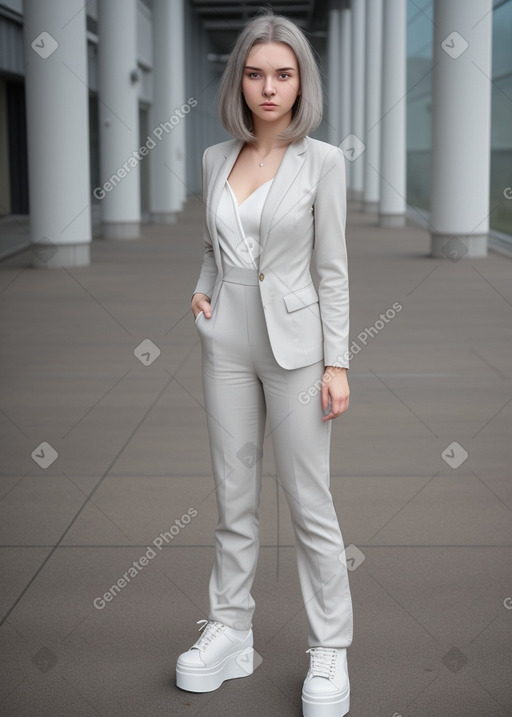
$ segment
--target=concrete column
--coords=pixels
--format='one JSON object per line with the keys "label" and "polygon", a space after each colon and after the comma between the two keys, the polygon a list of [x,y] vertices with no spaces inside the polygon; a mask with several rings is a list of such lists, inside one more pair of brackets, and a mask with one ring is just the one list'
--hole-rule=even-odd
{"label": "concrete column", "polygon": [[170,0],[173,11],[173,20],[172,33],[170,45],[172,50],[171,67],[175,68],[175,73],[173,85],[173,90],[177,112],[181,112],[180,122],[176,125],[171,138],[174,149],[174,179],[176,187],[176,195],[179,199],[181,208],[186,200],[187,196],[186,163],[186,112],[187,108],[193,109],[198,98],[190,98],[192,102],[188,104],[189,97],[186,93],[185,80],[185,47],[184,0]]}
{"label": "concrete column", "polygon": [[[352,71],[351,58],[351,11],[346,2],[340,13],[340,60],[341,64],[340,95],[340,140],[343,141],[351,132],[351,77]],[[345,163],[346,171],[346,179],[347,189],[351,189],[351,171],[352,163],[348,161]]]}
{"label": "concrete column", "polygon": [[434,4],[434,61],[432,117],[431,232],[432,256],[452,259],[486,257],[489,223],[490,131],[491,109],[492,0],[436,0]]}
{"label": "concrete column", "polygon": [[137,61],[137,0],[98,0],[98,30],[99,120],[100,142],[100,177],[102,189],[98,196],[101,200],[103,238],[137,238],[140,234],[140,160],[138,153],[140,147],[139,134],[139,85]]}
{"label": "concrete column", "polygon": [[151,209],[153,221],[157,223],[174,223],[186,197],[186,185],[185,124],[190,107],[185,96],[184,17],[183,0],[153,0],[154,101],[151,114],[154,134],[158,146],[151,151]]}
{"label": "concrete column", "polygon": [[366,147],[364,154],[364,190],[363,211],[367,213],[378,213],[379,209],[380,189],[380,146],[381,124],[381,74],[382,52],[382,0],[367,0],[366,9],[366,43],[365,66],[365,125]]}
{"label": "concrete column", "polygon": [[89,264],[91,235],[88,94],[86,39],[86,20],[82,0],[24,0],[24,44],[28,150],[29,162],[30,232],[33,267],[81,266]]}
{"label": "concrete column", "polygon": [[332,2],[329,10],[328,25],[328,140],[331,144],[336,145],[341,141],[340,132],[340,118],[339,114],[340,98],[340,12],[338,3]]}
{"label": "concrete column", "polygon": [[9,162],[9,141],[8,118],[7,87],[4,78],[0,78],[0,217],[11,214],[11,200]]}
{"label": "concrete column", "polygon": [[406,5],[405,0],[384,0],[383,6],[382,67],[382,109],[380,207],[380,226],[396,227],[405,225],[406,219]]}
{"label": "concrete column", "polygon": [[[351,105],[351,133],[355,135],[358,142],[365,144],[364,111],[364,102],[365,74],[364,70],[365,58],[365,0],[352,0],[351,21],[351,32],[352,38],[351,47],[352,61],[351,66],[352,72],[351,95],[352,100]],[[364,172],[364,151],[352,161],[350,170],[351,184],[350,198],[354,200],[361,200],[363,196]]]}

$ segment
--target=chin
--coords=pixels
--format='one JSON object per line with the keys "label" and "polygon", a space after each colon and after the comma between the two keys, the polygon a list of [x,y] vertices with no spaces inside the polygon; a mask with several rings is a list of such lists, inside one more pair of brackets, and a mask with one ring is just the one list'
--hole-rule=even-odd
{"label": "chin", "polygon": [[254,113],[259,119],[272,122],[278,120],[282,119],[282,118],[286,113],[279,112],[273,111],[264,110],[259,112]]}

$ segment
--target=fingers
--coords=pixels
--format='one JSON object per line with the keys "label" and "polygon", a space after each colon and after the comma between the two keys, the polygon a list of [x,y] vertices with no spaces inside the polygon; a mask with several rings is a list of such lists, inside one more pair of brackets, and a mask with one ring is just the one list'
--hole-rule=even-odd
{"label": "fingers", "polygon": [[321,398],[322,410],[325,414],[329,407],[329,388],[327,384],[326,383],[322,383],[321,390]]}
{"label": "fingers", "polygon": [[322,417],[322,421],[332,420],[332,419],[337,417],[347,410],[349,405],[349,396],[344,393],[338,394],[332,390],[333,387],[329,384],[323,383],[321,391],[321,396],[322,410],[324,414],[330,409],[329,413]]}
{"label": "fingers", "polygon": [[191,304],[191,309],[196,319],[201,310],[206,318],[211,318],[211,305],[209,299],[206,295],[198,294],[193,296],[198,298],[193,300]]}
{"label": "fingers", "polygon": [[205,300],[201,302],[200,306],[203,311],[206,318],[210,318],[211,316],[211,303],[206,300]]}
{"label": "fingers", "polygon": [[322,410],[324,414],[322,421],[332,420],[340,415],[348,409],[350,392],[346,374],[346,370],[343,370],[328,366],[324,374],[322,381],[321,396]]}
{"label": "fingers", "polygon": [[[349,401],[349,397],[336,400],[332,400],[331,405],[331,409],[328,415],[322,417],[322,421],[332,420],[332,419],[336,418],[343,413],[348,409]],[[328,406],[323,409],[324,413],[327,410]]]}

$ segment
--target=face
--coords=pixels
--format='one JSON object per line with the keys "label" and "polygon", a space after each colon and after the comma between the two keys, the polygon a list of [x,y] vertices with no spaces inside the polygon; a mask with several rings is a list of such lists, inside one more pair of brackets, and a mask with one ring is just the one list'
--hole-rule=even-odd
{"label": "face", "polygon": [[242,90],[246,103],[255,117],[264,122],[275,122],[279,120],[291,122],[291,111],[294,103],[300,91],[300,81],[299,68],[296,56],[292,49],[286,44],[280,43],[260,43],[253,45],[247,57],[243,73]]}

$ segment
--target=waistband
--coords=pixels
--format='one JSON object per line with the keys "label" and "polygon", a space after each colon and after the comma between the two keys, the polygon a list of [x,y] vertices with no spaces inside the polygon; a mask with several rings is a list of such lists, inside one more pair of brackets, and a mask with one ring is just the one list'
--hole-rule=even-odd
{"label": "waistband", "polygon": [[256,268],[247,267],[249,268],[232,266],[225,269],[222,280],[227,282],[245,285],[257,286],[259,282],[258,271]]}

